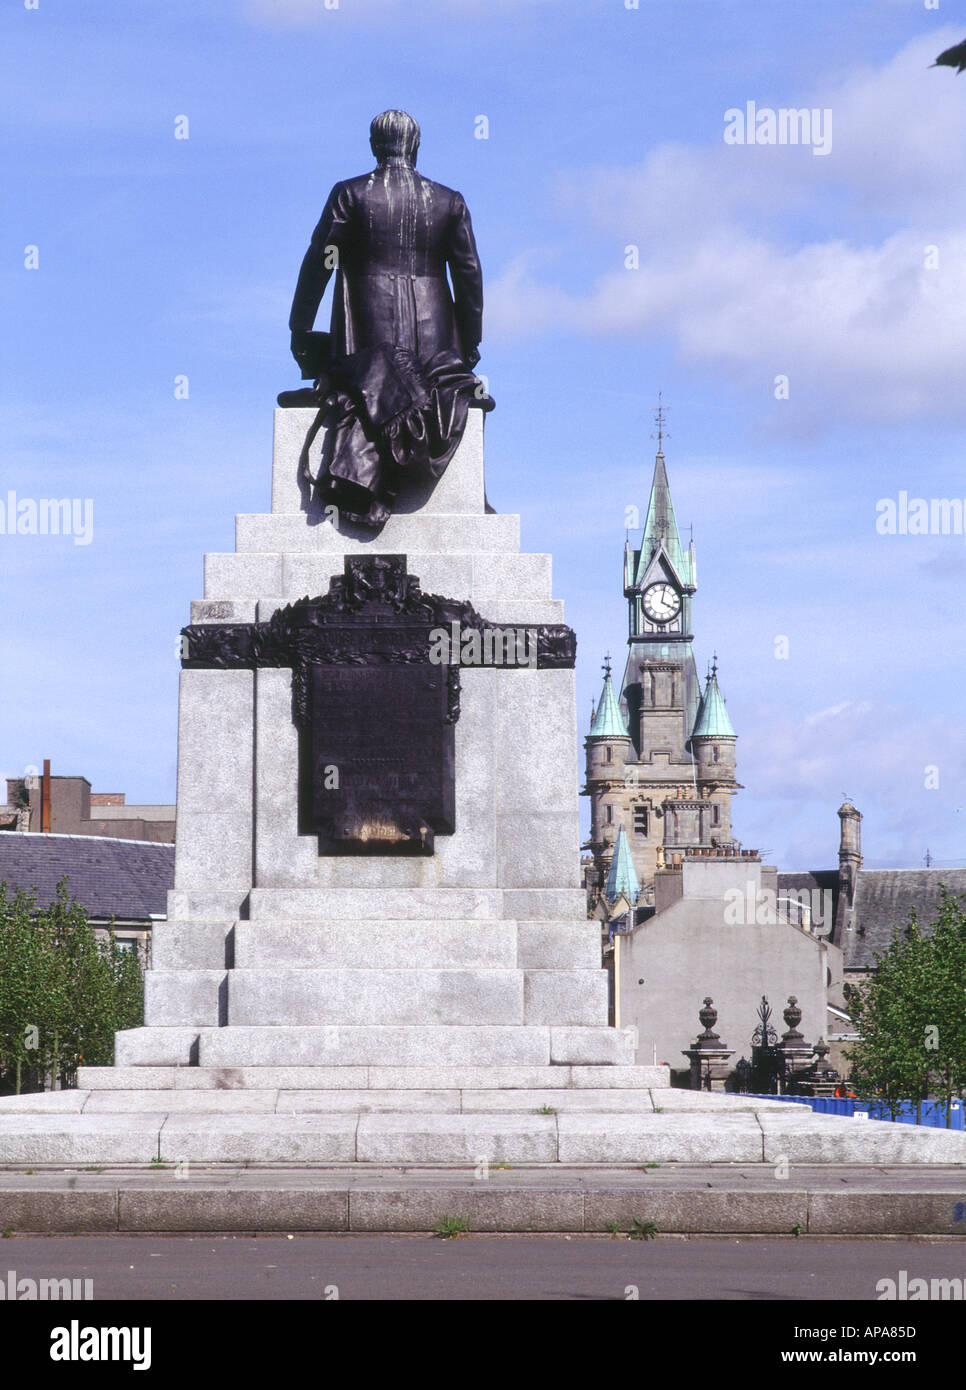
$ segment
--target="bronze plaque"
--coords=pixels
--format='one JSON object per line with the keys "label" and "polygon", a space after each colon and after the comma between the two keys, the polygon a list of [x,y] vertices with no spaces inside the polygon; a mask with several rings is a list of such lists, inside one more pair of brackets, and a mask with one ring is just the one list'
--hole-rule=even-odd
{"label": "bronze plaque", "polygon": [[[292,667],[292,716],[299,732],[299,833],[318,835],[321,854],[433,854],[434,835],[455,833],[455,725],[459,717],[461,665],[483,664],[517,664],[495,653],[527,651],[527,664],[545,668],[573,668],[575,656],[575,634],[561,623],[510,628],[485,621],[468,602],[422,593],[418,578],[408,574],[405,555],[346,555],[343,575],[331,577],[328,594],[292,602],[261,623],[200,623],[183,629],[182,665],[188,669],[246,669]],[[468,659],[463,648],[468,635],[483,655]]]}
{"label": "bronze plaque", "polygon": [[303,832],[319,833],[321,849],[342,854],[433,854],[434,833],[454,833],[454,724],[447,721],[448,682],[445,668],[427,663],[310,664],[308,672],[308,721],[302,740],[308,763],[303,776]]}

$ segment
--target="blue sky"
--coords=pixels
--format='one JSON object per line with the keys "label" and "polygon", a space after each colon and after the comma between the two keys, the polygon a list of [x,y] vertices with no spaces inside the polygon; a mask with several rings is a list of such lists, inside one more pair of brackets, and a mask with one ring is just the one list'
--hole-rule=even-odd
{"label": "blue sky", "polygon": [[[887,497],[966,498],[962,445],[966,408],[966,78],[927,64],[966,33],[966,6],[905,1],[673,0],[388,0],[102,0],[8,0],[0,13],[3,144],[0,496],[92,498],[94,539],[0,535],[1,771],[14,776],[49,755],[54,768],[147,803],[174,799],[178,631],[201,588],[202,553],[233,549],[234,513],[268,510],[273,397],[296,382],[285,325],[300,259],[331,183],[369,168],[367,122],[389,105],[409,108],[422,125],[421,168],[467,196],[487,279],[483,370],[499,403],[487,426],[488,492],[497,509],[521,513],[524,549],[554,554],[555,588],[577,633],[579,711],[583,730],[604,651],[622,655],[627,634],[620,570],[626,507],[645,509],[654,453],[651,409],[661,388],[670,419],[666,455],[678,519],[697,544],[696,651],[701,670],[714,652],[739,743],[735,833],[787,869],[834,863],[843,793],[862,809],[867,864],[966,863],[963,605],[966,541],[962,535],[877,535],[876,502]],[[831,149],[724,143],[725,112],[747,104],[831,111]],[[175,140],[175,118],[187,115],[189,139]],[[189,399],[175,399],[177,376],[188,376]],[[777,376],[788,376],[788,399],[775,399]]]}

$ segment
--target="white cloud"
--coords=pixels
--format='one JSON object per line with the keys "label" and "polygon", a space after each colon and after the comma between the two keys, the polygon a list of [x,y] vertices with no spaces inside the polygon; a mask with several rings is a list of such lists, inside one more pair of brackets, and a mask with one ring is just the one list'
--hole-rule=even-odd
{"label": "white cloud", "polygon": [[[583,294],[555,287],[547,249],[523,253],[488,290],[488,330],[491,335],[564,328],[588,334],[670,337],[684,362],[725,371],[748,390],[773,398],[776,376],[789,376],[788,410],[813,426],[821,418],[900,419],[927,410],[946,417],[966,417],[966,396],[960,389],[966,339],[966,84],[949,86],[949,73],[926,67],[945,40],[936,34],[912,42],[880,69],[864,68],[827,92],[788,94],[788,105],[829,107],[833,114],[833,152],[821,159],[802,147],[662,145],[638,168],[585,171],[557,182],[559,207],[613,236],[615,269],[598,277]],[[624,246],[639,246],[640,269],[623,269]],[[929,246],[937,247],[938,266],[926,264]]]}
{"label": "white cloud", "polygon": [[[774,707],[758,706],[753,713],[753,734],[739,741],[739,778],[747,788],[734,803],[735,831],[746,844],[779,851],[780,868],[834,867],[838,843],[837,808],[846,794],[864,815],[863,846],[867,866],[919,867],[927,845],[942,859],[952,859],[961,845],[961,790],[966,772],[966,734],[958,720],[880,701],[847,701],[795,718],[784,718]],[[938,789],[927,787],[926,768],[938,768]]]}

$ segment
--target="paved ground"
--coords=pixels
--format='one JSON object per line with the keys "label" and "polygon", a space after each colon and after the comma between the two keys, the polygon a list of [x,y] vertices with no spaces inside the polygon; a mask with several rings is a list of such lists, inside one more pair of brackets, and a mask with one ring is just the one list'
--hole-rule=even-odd
{"label": "paved ground", "polygon": [[[0,1247],[0,1281],[11,1268],[19,1277],[91,1278],[95,1300],[551,1300],[592,1301],[668,1300],[877,1301],[876,1283],[905,1269],[909,1278],[965,1278],[966,1246],[955,1240],[742,1239],[660,1238],[644,1242],[602,1237],[517,1237],[471,1236],[447,1241],[426,1236],[388,1237],[302,1235],[293,1237],[147,1237],[11,1238]],[[962,1305],[948,1310],[958,1325]]]}

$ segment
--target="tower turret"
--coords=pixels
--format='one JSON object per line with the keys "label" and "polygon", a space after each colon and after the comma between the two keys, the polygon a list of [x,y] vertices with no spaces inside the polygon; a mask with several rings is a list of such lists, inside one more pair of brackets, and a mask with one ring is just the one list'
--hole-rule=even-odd
{"label": "tower turret", "polygon": [[588,845],[594,857],[598,889],[603,888],[622,820],[627,758],[632,749],[632,743],[612,682],[609,655],[605,660],[603,689],[585,742],[586,756],[586,785],[582,792],[591,798],[591,833]]}
{"label": "tower turret", "polygon": [[701,818],[700,832],[702,841],[714,844],[723,844],[732,842],[730,811],[730,799],[739,788],[736,778],[736,735],[717,681],[717,660],[715,656],[698,709],[688,746],[696,762],[696,780],[701,797],[710,804]]}

